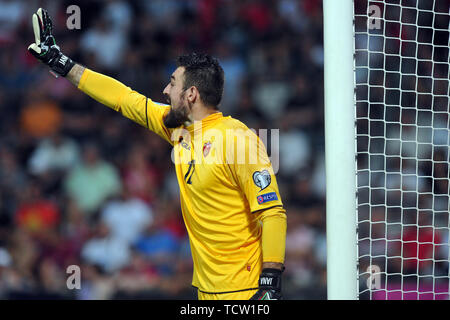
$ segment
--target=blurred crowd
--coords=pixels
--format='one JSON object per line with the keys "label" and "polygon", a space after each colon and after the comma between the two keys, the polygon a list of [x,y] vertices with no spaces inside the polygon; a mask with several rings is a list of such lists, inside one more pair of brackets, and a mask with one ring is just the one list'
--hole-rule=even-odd
{"label": "blurred crowd", "polygon": [[[28,45],[34,41],[30,16],[40,7],[46,8],[53,19],[55,38],[65,54],[89,68],[113,77],[155,101],[165,102],[162,91],[175,67],[174,62],[178,54],[195,51],[208,53],[217,57],[224,69],[226,80],[224,96],[220,108],[223,113],[238,119],[255,129],[279,129],[279,160],[277,178],[288,219],[286,251],[286,269],[283,279],[283,292],[286,299],[326,299],[325,183],[323,123],[323,57],[321,0],[187,0],[142,0],[138,1],[108,0],[72,1],[0,0],[0,298],[99,299],[195,299],[191,285],[192,267],[188,237],[181,216],[177,183],[171,158],[171,147],[159,137],[86,96],[64,79],[54,77],[27,52]],[[81,289],[69,290],[67,268],[74,265],[81,269]],[[73,13],[65,11],[72,4],[79,5],[81,16],[80,29],[68,29],[67,20]]]}

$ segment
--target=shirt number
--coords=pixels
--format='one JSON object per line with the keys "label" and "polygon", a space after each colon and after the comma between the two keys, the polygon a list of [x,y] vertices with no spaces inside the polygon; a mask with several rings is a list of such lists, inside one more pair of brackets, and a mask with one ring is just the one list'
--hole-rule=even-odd
{"label": "shirt number", "polygon": [[184,177],[185,180],[187,184],[192,184],[192,183],[191,179],[193,174],[195,170],[195,160],[192,160],[188,162],[189,166],[188,170]]}

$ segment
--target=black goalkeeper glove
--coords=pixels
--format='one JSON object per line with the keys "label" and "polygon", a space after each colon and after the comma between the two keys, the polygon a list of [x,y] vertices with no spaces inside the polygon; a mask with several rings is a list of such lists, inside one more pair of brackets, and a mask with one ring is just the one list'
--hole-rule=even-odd
{"label": "black goalkeeper glove", "polygon": [[53,72],[52,72],[56,77],[61,76],[65,77],[75,64],[70,58],[61,53],[60,48],[56,43],[52,34],[53,26],[52,22],[46,10],[39,8],[37,12],[32,17],[32,21],[35,38],[35,43],[33,43],[28,47],[28,51],[39,60],[48,65]]}
{"label": "black goalkeeper glove", "polygon": [[281,278],[282,270],[270,268],[263,269],[259,279],[259,290],[255,294],[250,300],[282,300],[281,289]]}

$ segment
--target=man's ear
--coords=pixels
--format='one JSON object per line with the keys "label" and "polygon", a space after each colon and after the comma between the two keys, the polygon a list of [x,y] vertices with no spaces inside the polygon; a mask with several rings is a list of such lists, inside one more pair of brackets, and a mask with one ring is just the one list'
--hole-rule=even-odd
{"label": "man's ear", "polygon": [[187,91],[187,98],[189,103],[195,103],[195,101],[199,98],[199,94],[198,90],[195,86],[191,86]]}

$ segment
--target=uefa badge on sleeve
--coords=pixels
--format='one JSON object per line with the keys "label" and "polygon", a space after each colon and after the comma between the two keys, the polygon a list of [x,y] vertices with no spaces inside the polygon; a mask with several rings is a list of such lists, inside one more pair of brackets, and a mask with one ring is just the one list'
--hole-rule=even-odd
{"label": "uefa badge on sleeve", "polygon": [[269,172],[267,171],[269,170],[263,170],[261,171],[256,171],[254,172],[252,177],[255,185],[260,188],[260,191],[264,190],[266,188],[270,185],[271,181],[271,177]]}

